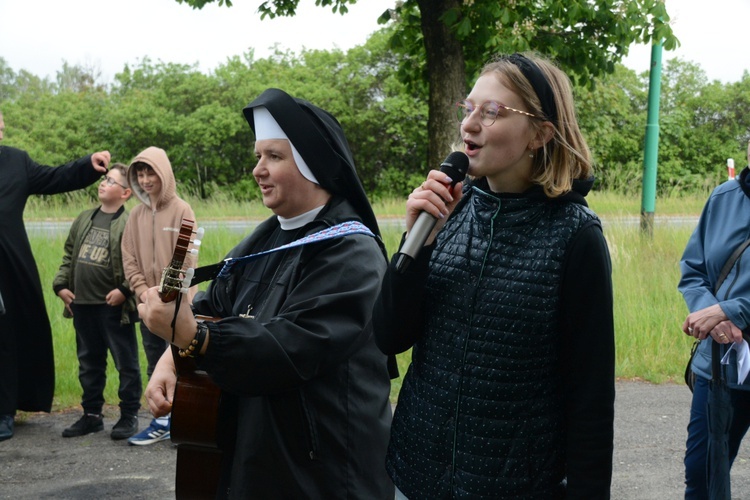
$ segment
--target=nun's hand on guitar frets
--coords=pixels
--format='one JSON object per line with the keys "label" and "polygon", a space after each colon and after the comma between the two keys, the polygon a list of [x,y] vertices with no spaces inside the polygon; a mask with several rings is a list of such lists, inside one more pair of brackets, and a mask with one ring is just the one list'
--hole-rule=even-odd
{"label": "nun's hand on guitar frets", "polygon": [[197,323],[193,315],[190,305],[187,301],[181,301],[175,325],[174,339],[171,325],[174,318],[176,302],[163,302],[156,287],[151,287],[145,294],[145,301],[138,305],[138,311],[141,319],[150,331],[181,349],[186,348],[195,336],[197,329]]}

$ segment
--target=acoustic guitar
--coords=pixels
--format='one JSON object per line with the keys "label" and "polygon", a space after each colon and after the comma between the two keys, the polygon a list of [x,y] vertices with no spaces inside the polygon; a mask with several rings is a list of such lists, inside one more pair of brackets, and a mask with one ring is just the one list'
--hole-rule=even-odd
{"label": "acoustic guitar", "polygon": [[[215,498],[220,476],[221,454],[218,444],[219,427],[218,422],[219,407],[221,402],[221,391],[204,371],[198,370],[194,358],[180,356],[177,347],[171,346],[175,364],[177,379],[171,414],[171,440],[177,447],[175,494],[177,499],[202,499]],[[183,269],[187,253],[198,253],[194,247],[200,246],[201,229],[196,231],[197,237],[192,241],[194,221],[183,218],[171,264],[164,269],[159,287],[160,297],[164,303],[174,301],[180,293],[186,293],[193,279],[193,269]],[[214,319],[197,317],[198,321]]]}

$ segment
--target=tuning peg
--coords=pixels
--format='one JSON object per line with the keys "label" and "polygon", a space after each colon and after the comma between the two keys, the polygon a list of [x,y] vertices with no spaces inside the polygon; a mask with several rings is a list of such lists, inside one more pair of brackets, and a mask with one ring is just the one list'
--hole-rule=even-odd
{"label": "tuning peg", "polygon": [[187,293],[194,275],[194,268],[188,268],[185,273],[180,290],[181,293]]}
{"label": "tuning peg", "polygon": [[204,228],[200,227],[195,232],[195,237],[193,241],[192,242],[195,247],[197,247],[201,245],[202,240],[204,233]]}

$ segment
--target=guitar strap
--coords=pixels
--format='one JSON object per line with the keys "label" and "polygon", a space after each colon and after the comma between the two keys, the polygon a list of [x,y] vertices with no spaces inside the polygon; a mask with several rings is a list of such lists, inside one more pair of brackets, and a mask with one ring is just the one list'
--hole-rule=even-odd
{"label": "guitar strap", "polygon": [[353,234],[364,234],[373,237],[377,237],[369,228],[360,222],[356,221],[347,221],[306,236],[284,245],[268,250],[241,257],[232,258],[228,258],[221,262],[211,265],[200,267],[195,269],[193,278],[191,282],[191,286],[210,280],[217,278],[226,278],[230,275],[232,271],[243,266],[252,260],[271,253],[311,243],[342,237]]}

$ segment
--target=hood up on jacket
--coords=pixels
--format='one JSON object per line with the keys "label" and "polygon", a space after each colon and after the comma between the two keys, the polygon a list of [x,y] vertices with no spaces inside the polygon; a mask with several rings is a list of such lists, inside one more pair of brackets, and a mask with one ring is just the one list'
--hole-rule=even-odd
{"label": "hood up on jacket", "polygon": [[302,99],[294,98],[280,89],[269,88],[243,109],[244,116],[255,134],[253,107],[264,107],[268,110],[297,150],[322,187],[330,193],[344,197],[352,204],[364,224],[375,234],[380,234],[375,216],[355,168],[352,154],[340,123],[330,113]]}
{"label": "hood up on jacket", "polygon": [[[152,209],[158,209],[166,204],[176,196],[176,183],[171,164],[166,153],[163,149],[153,146],[146,149],[136,156],[131,162],[129,166],[127,175],[129,184],[132,191],[141,202]],[[150,166],[160,178],[162,186],[161,191],[155,207],[151,206],[151,201],[149,195],[139,186],[136,169],[132,166],[137,163],[144,163]]]}

